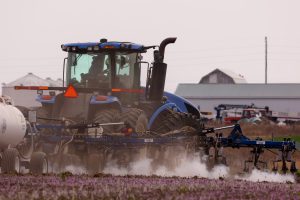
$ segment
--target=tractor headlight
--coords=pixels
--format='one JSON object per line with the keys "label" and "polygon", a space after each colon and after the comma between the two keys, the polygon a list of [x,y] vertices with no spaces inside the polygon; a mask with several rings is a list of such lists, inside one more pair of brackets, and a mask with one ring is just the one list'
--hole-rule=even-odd
{"label": "tractor headlight", "polygon": [[94,50],[97,51],[99,50],[99,46],[94,46]]}
{"label": "tractor headlight", "polygon": [[65,51],[67,50],[67,47],[63,45],[61,45],[61,49]]}

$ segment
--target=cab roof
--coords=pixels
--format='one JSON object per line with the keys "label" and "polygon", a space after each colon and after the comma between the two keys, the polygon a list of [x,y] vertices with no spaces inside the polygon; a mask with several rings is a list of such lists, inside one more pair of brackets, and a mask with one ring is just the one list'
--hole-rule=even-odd
{"label": "cab roof", "polygon": [[67,52],[82,53],[87,53],[92,52],[90,53],[115,51],[132,52],[144,53],[150,47],[146,47],[142,45],[129,42],[116,42],[114,41],[108,42],[105,40],[104,42],[100,41],[100,42],[77,43],[73,43],[63,44],[61,46],[62,50]]}

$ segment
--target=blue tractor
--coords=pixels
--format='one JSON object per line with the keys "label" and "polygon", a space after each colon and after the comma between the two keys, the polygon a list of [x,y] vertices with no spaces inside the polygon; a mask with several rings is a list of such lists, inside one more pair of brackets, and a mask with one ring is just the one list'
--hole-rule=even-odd
{"label": "blue tractor", "polygon": [[[108,160],[116,160],[121,164],[128,164],[137,154],[136,146],[150,146],[146,143],[155,144],[153,148],[148,147],[147,152],[156,156],[158,160],[168,160],[157,152],[168,151],[162,148],[162,143],[170,143],[171,137],[164,139],[165,134],[183,129],[194,132],[200,128],[200,112],[190,102],[178,96],[164,91],[167,67],[164,62],[165,48],[168,44],[176,42],[176,38],[167,38],[158,46],[145,46],[128,42],[110,42],[102,38],[100,42],[86,43],[74,43],[61,45],[62,50],[69,54],[64,60],[63,73],[63,87],[29,87],[19,86],[15,89],[27,89],[38,90],[39,95],[36,99],[43,105],[37,109],[37,127],[41,136],[36,143],[36,151],[44,153],[41,159],[47,158],[52,163],[57,163],[61,166],[84,163],[89,172],[99,172]],[[151,64],[142,60],[142,55],[150,49],[153,49],[154,60]],[[37,158],[36,164],[32,163],[33,171],[45,171]],[[140,85],[142,75],[146,76],[145,86]],[[142,74],[142,67],[147,67],[147,73]],[[49,90],[49,94],[44,94],[42,90]],[[153,135],[158,136],[153,141]],[[61,91],[58,95],[54,91]],[[168,152],[176,152],[172,150]]]}
{"label": "blue tractor", "polygon": [[[128,42],[109,42],[105,39],[101,39],[100,42],[88,43],[74,43],[61,45],[62,50],[68,52],[68,56],[65,60],[66,68],[64,65],[64,79],[66,76],[66,86],[71,86],[78,95],[72,96],[66,96],[67,92],[65,87],[59,89],[66,92],[56,95],[52,92],[48,95],[40,95],[37,100],[42,103],[42,108],[38,110],[40,117],[51,119],[67,119],[74,123],[110,123],[125,122],[130,131],[134,133],[141,134],[150,131],[160,134],[179,129],[185,126],[197,126],[200,115],[198,109],[185,99],[170,93],[164,91],[167,66],[164,62],[165,47],[169,44],[175,42],[177,38],[167,38],[160,43],[158,50],[154,50],[154,61],[150,67],[149,62],[142,61],[142,55],[150,49],[154,49],[158,46],[146,46]],[[118,125],[108,125],[103,127],[105,133],[117,132],[121,131],[122,126]],[[141,68],[148,66],[146,85],[141,87]]]}

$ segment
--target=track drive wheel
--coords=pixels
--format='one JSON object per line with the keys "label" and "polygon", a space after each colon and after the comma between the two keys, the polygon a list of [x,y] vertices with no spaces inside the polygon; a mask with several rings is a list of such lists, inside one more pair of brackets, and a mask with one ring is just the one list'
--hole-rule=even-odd
{"label": "track drive wheel", "polygon": [[133,128],[133,132],[140,134],[144,133],[147,131],[148,119],[145,112],[144,111],[137,108],[127,108],[121,115],[121,121],[123,121],[129,124],[130,127]]}
{"label": "track drive wheel", "polygon": [[[103,124],[106,123],[120,122],[119,115],[120,117],[119,111],[116,109],[103,109],[105,110],[100,110],[96,112],[94,119],[94,122],[97,123]],[[108,126],[103,126],[103,132],[106,133],[113,133],[117,131],[118,127],[118,125],[112,125]]]}
{"label": "track drive wheel", "polygon": [[31,157],[30,163],[29,166],[30,172],[33,174],[41,175],[42,174],[47,174],[48,172],[48,162],[46,154],[43,152],[34,152]]}
{"label": "track drive wheel", "polygon": [[20,159],[18,151],[14,148],[9,148],[11,149],[7,149],[4,151],[1,163],[1,169],[2,173],[19,173],[20,171]]}

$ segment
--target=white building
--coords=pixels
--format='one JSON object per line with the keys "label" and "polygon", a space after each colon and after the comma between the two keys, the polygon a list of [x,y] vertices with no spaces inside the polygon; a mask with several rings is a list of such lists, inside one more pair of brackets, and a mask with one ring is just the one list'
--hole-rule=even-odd
{"label": "white building", "polygon": [[7,84],[3,83],[2,86],[2,95],[6,95],[11,97],[13,100],[15,105],[29,107],[40,106],[40,103],[35,100],[37,96],[37,91],[35,90],[16,90],[15,91],[14,86],[46,86],[61,87],[62,85],[62,80],[58,79],[57,81],[51,80],[53,79],[47,78],[46,80],[41,78],[37,76],[32,73],[28,73],[28,74],[14,81]]}
{"label": "white building", "polygon": [[199,105],[202,111],[214,111],[214,107],[218,106],[220,104],[242,104],[251,105],[252,103],[259,107],[269,106],[270,109],[274,111],[287,112],[300,112],[300,84],[190,84],[182,83],[177,86],[175,93],[187,99],[197,106]]}

